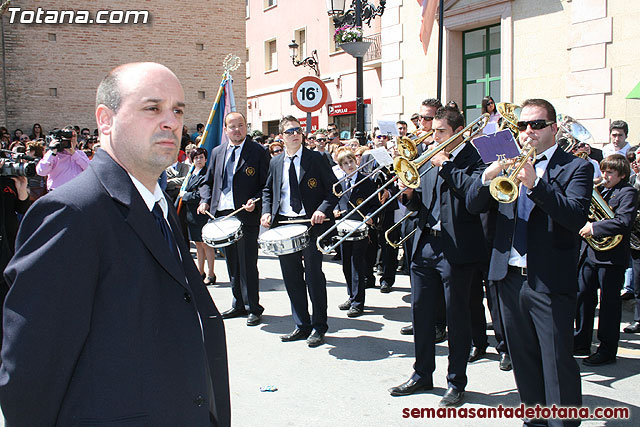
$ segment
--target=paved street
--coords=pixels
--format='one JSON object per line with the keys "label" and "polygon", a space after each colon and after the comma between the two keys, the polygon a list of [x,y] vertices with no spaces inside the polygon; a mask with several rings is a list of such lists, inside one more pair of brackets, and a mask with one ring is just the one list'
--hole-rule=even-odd
{"label": "paved street", "polygon": [[[366,315],[351,320],[336,306],[347,298],[340,264],[325,257],[324,270],[328,282],[329,328],[325,344],[315,349],[308,348],[304,341],[281,343],[278,336],[294,329],[277,257],[261,255],[259,261],[261,284],[261,302],[265,309],[262,325],[255,327],[246,327],[244,318],[225,320],[230,368],[232,419],[234,427],[397,426],[436,425],[449,426],[517,426],[522,424],[518,419],[403,419],[403,408],[435,408],[446,389],[447,342],[437,345],[436,371],[434,375],[434,390],[406,397],[391,397],[386,389],[406,380],[412,371],[413,353],[412,337],[400,335],[399,329],[410,322],[410,290],[408,276],[399,275],[391,294],[381,294],[378,289],[367,289]],[[585,406],[625,406],[631,408],[631,420],[599,420],[582,422],[584,426],[617,426],[640,425],[640,337],[623,333],[617,364],[591,369],[581,365],[584,402]],[[468,366],[468,385],[463,408],[484,408],[502,406],[517,406],[519,402],[512,373],[498,370],[498,354],[490,347],[487,357]],[[216,273],[220,284],[209,289],[220,311],[230,308],[231,296],[224,259],[216,259]],[[623,315],[623,327],[631,319],[631,306],[627,301]],[[278,388],[276,392],[260,392],[260,387],[271,385]]]}
{"label": "paved street", "polygon": [[[232,416],[233,426],[362,426],[465,425],[518,426],[522,421],[504,419],[474,420],[448,419],[436,420],[403,418],[403,408],[436,407],[446,388],[447,342],[438,345],[433,391],[406,397],[391,397],[386,389],[406,380],[412,371],[414,349],[411,336],[400,335],[399,329],[410,322],[410,290],[408,276],[400,275],[391,294],[381,294],[378,289],[367,289],[365,316],[349,320],[336,306],[347,298],[340,264],[325,257],[324,270],[328,282],[329,326],[325,345],[315,349],[308,348],[304,341],[281,343],[278,336],[294,328],[277,258],[261,255],[259,262],[261,285],[261,302],[265,309],[262,325],[248,328],[243,318],[225,320],[230,366]],[[585,406],[625,406],[630,408],[632,420],[587,421],[582,425],[597,426],[640,425],[640,336],[623,335],[617,364],[591,369],[581,365]],[[469,365],[465,408],[475,408],[520,405],[512,373],[498,370],[498,354],[490,347],[488,357]],[[220,311],[230,308],[231,296],[224,260],[217,259],[216,272],[220,284],[209,289]],[[630,306],[626,305],[622,323],[625,327],[631,316]],[[277,392],[260,392],[260,386],[277,386]]]}

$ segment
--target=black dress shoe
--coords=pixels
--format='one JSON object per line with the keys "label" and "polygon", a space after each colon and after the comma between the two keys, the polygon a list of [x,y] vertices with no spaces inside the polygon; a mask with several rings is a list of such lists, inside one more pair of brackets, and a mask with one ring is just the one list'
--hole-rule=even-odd
{"label": "black dress shoe", "polygon": [[616,363],[616,357],[614,356],[612,357],[603,355],[602,353],[596,352],[583,360],[583,365],[590,366],[598,366]]}
{"label": "black dress shoe", "polygon": [[353,307],[350,307],[347,313],[347,316],[351,318],[354,317],[358,317],[364,314],[363,308],[351,306]]}
{"label": "black dress shoe", "polygon": [[339,304],[338,307],[339,309],[344,311],[345,310],[349,310],[351,306],[351,303],[350,298],[343,303]]}
{"label": "black dress shoe", "polygon": [[573,351],[573,355],[576,356],[588,356],[592,353],[591,352],[590,348],[574,348]]}
{"label": "black dress shoe", "polygon": [[392,285],[386,282],[381,282],[380,287],[380,292],[383,293],[390,293]]}
{"label": "black dress shoe", "polygon": [[446,330],[447,329],[436,326],[435,342],[436,344],[444,342],[447,337]]}
{"label": "black dress shoe", "polygon": [[457,407],[461,405],[463,400],[464,391],[459,391],[451,387],[449,387],[447,391],[439,403],[438,407]]}
{"label": "black dress shoe", "polygon": [[392,396],[405,396],[410,395],[418,391],[425,390],[433,390],[433,384],[427,384],[419,383],[413,380],[414,379],[410,379],[405,382],[397,386],[390,388],[389,391]]}
{"label": "black dress shoe", "polygon": [[499,366],[500,370],[504,371],[508,371],[512,370],[512,363],[509,354],[505,353],[501,353],[500,356]]}
{"label": "black dress shoe", "polygon": [[473,346],[472,345],[468,359],[468,362],[474,362],[478,360],[483,357],[486,353],[486,349],[481,349],[477,347]]}
{"label": "black dress shoe", "polygon": [[298,328],[295,329],[295,330],[288,334],[280,336],[281,341],[284,342],[288,342],[307,339],[306,338],[310,336],[310,331],[304,331]]}
{"label": "black dress shoe", "polygon": [[636,321],[631,324],[623,329],[623,332],[628,333],[640,333],[640,322],[639,322]]}
{"label": "black dress shoe", "polygon": [[247,321],[247,326],[256,326],[260,324],[261,322],[261,315],[252,313],[251,312],[248,316]]}
{"label": "black dress shoe", "polygon": [[316,331],[314,331],[307,339],[307,345],[312,348],[317,347],[324,343],[324,334],[322,334]]}
{"label": "black dress shoe", "polygon": [[227,319],[239,317],[247,315],[247,311],[243,309],[232,308],[222,313],[222,317],[223,319]]}
{"label": "black dress shoe", "polygon": [[413,330],[413,324],[402,327],[399,332],[403,335],[413,335],[414,331]]}
{"label": "black dress shoe", "polygon": [[625,291],[621,294],[621,299],[624,300],[630,300],[635,298],[635,296],[633,292]]}

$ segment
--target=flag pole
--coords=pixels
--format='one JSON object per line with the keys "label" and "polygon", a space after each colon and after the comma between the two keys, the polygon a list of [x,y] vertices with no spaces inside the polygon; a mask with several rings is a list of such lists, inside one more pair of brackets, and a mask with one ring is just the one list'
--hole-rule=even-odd
{"label": "flag pole", "polygon": [[[216,113],[226,84],[231,77],[231,71],[235,71],[240,65],[240,58],[234,55],[230,54],[223,60],[224,73],[214,102],[208,118],[207,123],[199,144],[198,147],[202,147],[205,143],[208,136],[209,130]],[[177,212],[179,214],[182,207],[182,193],[185,189],[192,174],[195,166],[192,164],[181,186],[178,198]]]}

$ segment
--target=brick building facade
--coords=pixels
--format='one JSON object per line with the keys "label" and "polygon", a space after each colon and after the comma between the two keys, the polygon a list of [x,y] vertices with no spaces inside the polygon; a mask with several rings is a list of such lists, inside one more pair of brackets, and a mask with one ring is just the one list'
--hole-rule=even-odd
{"label": "brick building facade", "polygon": [[[33,123],[40,122],[45,131],[68,124],[95,129],[94,107],[96,86],[108,71],[119,64],[137,61],[152,61],[162,63],[174,71],[184,86],[187,108],[184,122],[193,133],[197,122],[206,122],[222,76],[222,61],[229,52],[244,59],[245,45],[245,9],[243,0],[192,0],[185,3],[165,0],[143,1],[69,0],[65,2],[50,0],[12,1],[10,8],[20,8],[12,13],[9,9],[2,17],[2,32],[4,56],[0,58],[0,124],[12,131],[17,127],[29,134]],[[246,104],[245,68],[243,63],[234,74],[234,89],[238,110],[244,112]],[[81,23],[87,16],[95,21],[99,18],[118,22],[125,19],[118,11],[148,11],[147,23],[142,23],[144,16],[138,15],[138,23],[112,24]],[[36,20],[55,19],[56,13],[59,24],[35,23]],[[76,11],[73,16],[60,14],[64,10]],[[100,10],[111,12],[98,16]],[[37,15],[38,8],[42,9],[39,19]],[[136,16],[130,14],[129,18],[132,22]]]}

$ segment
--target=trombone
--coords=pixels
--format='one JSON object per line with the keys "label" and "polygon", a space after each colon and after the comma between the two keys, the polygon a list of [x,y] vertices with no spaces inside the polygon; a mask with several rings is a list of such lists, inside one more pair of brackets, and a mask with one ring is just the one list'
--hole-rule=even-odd
{"label": "trombone", "polygon": [[[341,191],[341,184],[355,174],[373,164],[376,160],[375,156],[372,155],[370,160],[356,168],[350,175],[346,175],[340,179],[333,185],[332,190],[334,194],[338,197],[340,197],[347,192],[351,190],[374,175],[381,170],[391,164],[391,162],[379,166],[370,172],[368,172],[364,178],[357,182],[351,187]],[[368,153],[379,150],[386,152],[385,148],[379,148],[367,151]]]}
{"label": "trombone", "polygon": [[392,241],[390,237],[390,233],[401,224],[415,213],[415,211],[409,211],[406,215],[395,224],[391,227],[385,232],[385,239],[389,245],[395,249],[399,248],[417,232],[417,228],[415,228],[409,233],[404,237],[397,242]]}
{"label": "trombone", "polygon": [[[367,202],[376,197],[389,186],[399,180],[407,187],[414,189],[418,187],[421,179],[433,166],[433,165],[420,172],[419,169],[434,157],[438,152],[442,151],[454,142],[455,144],[449,149],[453,150],[472,139],[475,135],[483,129],[489,119],[489,114],[485,113],[450,138],[413,160],[401,156],[394,158],[394,171],[396,175],[382,186],[359,205],[359,207],[351,211],[340,220],[318,237],[316,243],[317,247],[322,253],[327,254],[331,252],[351,236],[365,221],[363,220],[359,225],[336,241],[329,246],[325,247],[321,246],[321,241],[334,231],[340,224],[359,211],[360,206],[365,206]],[[367,219],[372,218],[376,216],[391,203],[398,199],[405,192],[402,190],[390,198],[375,211],[369,215]],[[389,229],[392,230],[399,226],[408,216],[399,221]],[[455,141],[470,130],[470,135],[457,142]],[[393,246],[394,242],[388,242]]]}

